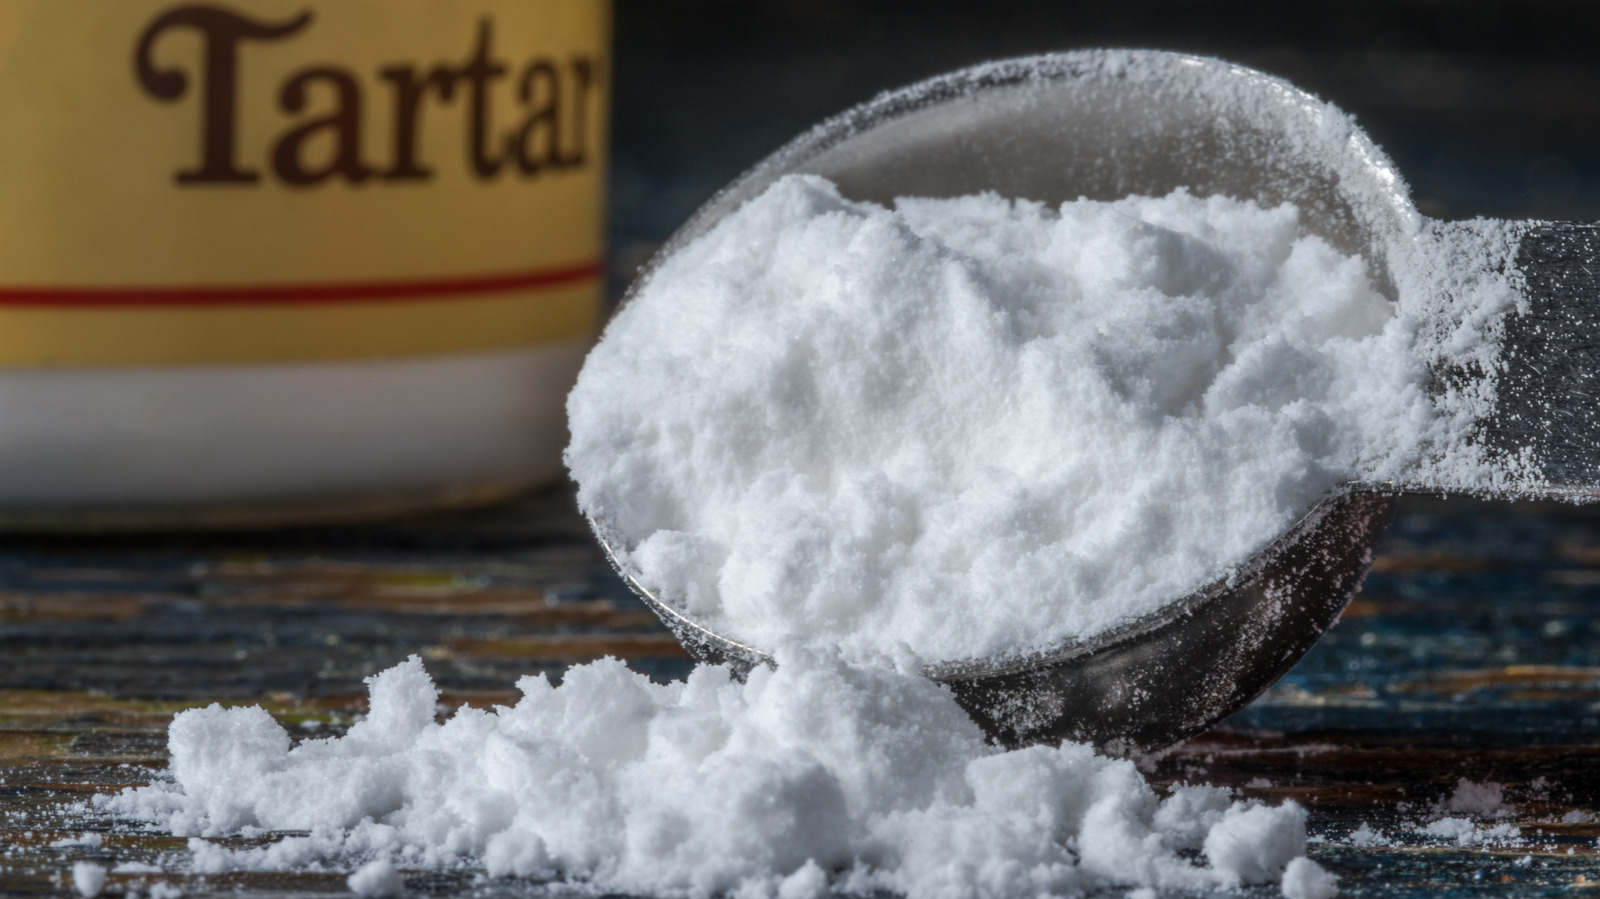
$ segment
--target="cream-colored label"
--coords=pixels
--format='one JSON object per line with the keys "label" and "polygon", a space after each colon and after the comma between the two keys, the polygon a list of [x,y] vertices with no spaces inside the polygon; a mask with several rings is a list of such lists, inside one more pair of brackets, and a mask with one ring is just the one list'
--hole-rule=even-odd
{"label": "cream-colored label", "polygon": [[522,345],[588,334],[598,316],[609,21],[601,0],[223,0],[211,4],[142,0],[4,0],[0,16],[0,367],[157,365],[410,356]]}

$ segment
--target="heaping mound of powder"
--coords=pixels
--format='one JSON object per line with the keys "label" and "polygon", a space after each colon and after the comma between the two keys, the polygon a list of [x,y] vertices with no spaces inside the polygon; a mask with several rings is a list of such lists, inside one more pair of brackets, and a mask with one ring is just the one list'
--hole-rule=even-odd
{"label": "heaping mound of powder", "polygon": [[623,563],[662,598],[719,633],[763,647],[819,641],[867,652],[911,651],[925,660],[955,660],[1057,645],[1143,616],[1220,578],[1283,532],[1333,486],[1358,477],[1382,479],[1413,462],[1433,423],[1410,321],[1370,285],[1365,264],[1300,231],[1296,209],[1186,194],[1048,206],[986,194],[945,200],[899,199],[893,209],[847,200],[819,177],[789,176],[666,260],[609,326],[568,401],[572,440],[566,456],[584,510],[613,530]]}
{"label": "heaping mound of powder", "polygon": [[[1159,799],[1133,765],[1073,744],[1003,752],[988,745],[947,691],[911,671],[843,664],[835,653],[790,653],[738,684],[724,668],[700,667],[686,681],[660,686],[610,660],[569,669],[560,688],[539,677],[523,678],[519,703],[487,711],[464,708],[437,724],[435,687],[417,658],[371,678],[371,713],[342,736],[298,743],[261,708],[207,708],[182,712],[171,725],[169,780],[94,800],[96,807],[189,837],[195,871],[280,870],[325,863],[361,864],[350,885],[372,895],[398,890],[400,869],[484,865],[490,875],[564,879],[598,889],[667,896],[815,899],[835,890],[864,896],[882,890],[929,898],[1079,895],[1118,886],[1201,890],[1277,881],[1306,848],[1304,810],[1291,802],[1275,808],[1231,800],[1221,788],[1184,786]],[[261,829],[310,832],[252,848],[227,848],[200,838],[259,833]],[[1291,886],[1313,881],[1316,865],[1300,860]]]}

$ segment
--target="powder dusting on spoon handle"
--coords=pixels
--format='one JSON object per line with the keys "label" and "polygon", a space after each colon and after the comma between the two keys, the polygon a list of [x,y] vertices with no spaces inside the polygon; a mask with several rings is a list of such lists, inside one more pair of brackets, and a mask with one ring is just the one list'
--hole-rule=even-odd
{"label": "powder dusting on spoon handle", "polygon": [[1507,470],[1510,491],[1589,501],[1600,498],[1600,353],[1595,336],[1600,335],[1600,226],[1576,223],[1545,223],[1509,226],[1510,236],[1516,236],[1515,271],[1520,303],[1498,321],[1499,365],[1486,373],[1495,383],[1494,405],[1484,424],[1482,442]]}

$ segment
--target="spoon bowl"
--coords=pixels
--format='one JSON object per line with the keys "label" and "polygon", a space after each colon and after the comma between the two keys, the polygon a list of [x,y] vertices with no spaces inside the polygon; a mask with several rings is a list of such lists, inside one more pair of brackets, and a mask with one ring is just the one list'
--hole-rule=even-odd
{"label": "spoon bowl", "polygon": [[[986,191],[1053,204],[1080,198],[1114,200],[1132,193],[1159,196],[1184,186],[1197,195],[1223,194],[1272,206],[1289,201],[1301,208],[1301,227],[1344,253],[1365,257],[1373,285],[1393,301],[1397,295],[1390,263],[1414,241],[1420,217],[1405,194],[1402,180],[1382,152],[1339,111],[1278,78],[1218,60],[1162,52],[1101,50],[1057,54],[977,66],[881,96],[810,130],[757,165],[716,195],[667,242],[629,292],[636,293],[658,265],[785,174],[802,173],[826,176],[850,199],[888,203],[898,196],[949,197]],[[925,673],[944,684],[993,739],[1009,747],[1072,738],[1124,753],[1156,750],[1199,732],[1246,704],[1284,673],[1336,619],[1358,587],[1393,503],[1380,489],[1349,489],[1327,496],[1286,532],[1224,578],[1116,630],[1025,655],[929,664]],[[657,595],[620,561],[618,527],[592,518],[592,528],[621,574],[698,659],[742,669],[772,661],[765,652],[709,630]]]}
{"label": "spoon bowl", "polygon": [[[950,687],[956,700],[995,742],[1014,748],[1037,743],[1088,742],[1116,755],[1155,751],[1199,733],[1251,701],[1284,674],[1340,616],[1371,564],[1371,551],[1388,522],[1394,498],[1372,492],[1350,491],[1326,498],[1292,528],[1233,575],[1110,632],[1040,652],[986,660],[930,665],[923,673]],[[774,663],[767,653],[709,630],[654,594],[620,560],[604,525],[589,519],[612,566],[700,663],[730,665],[741,677],[757,665]]]}

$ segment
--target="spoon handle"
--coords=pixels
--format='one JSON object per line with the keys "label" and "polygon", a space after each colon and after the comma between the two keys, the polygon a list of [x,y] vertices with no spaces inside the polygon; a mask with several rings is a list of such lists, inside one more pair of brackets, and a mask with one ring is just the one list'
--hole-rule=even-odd
{"label": "spoon handle", "polygon": [[1600,404],[1600,223],[1538,223],[1528,223],[1514,261],[1522,276],[1526,312],[1506,315],[1495,413],[1485,425],[1484,440],[1500,451],[1531,456],[1545,496],[1575,500],[1600,499],[1600,428],[1596,428]]}

